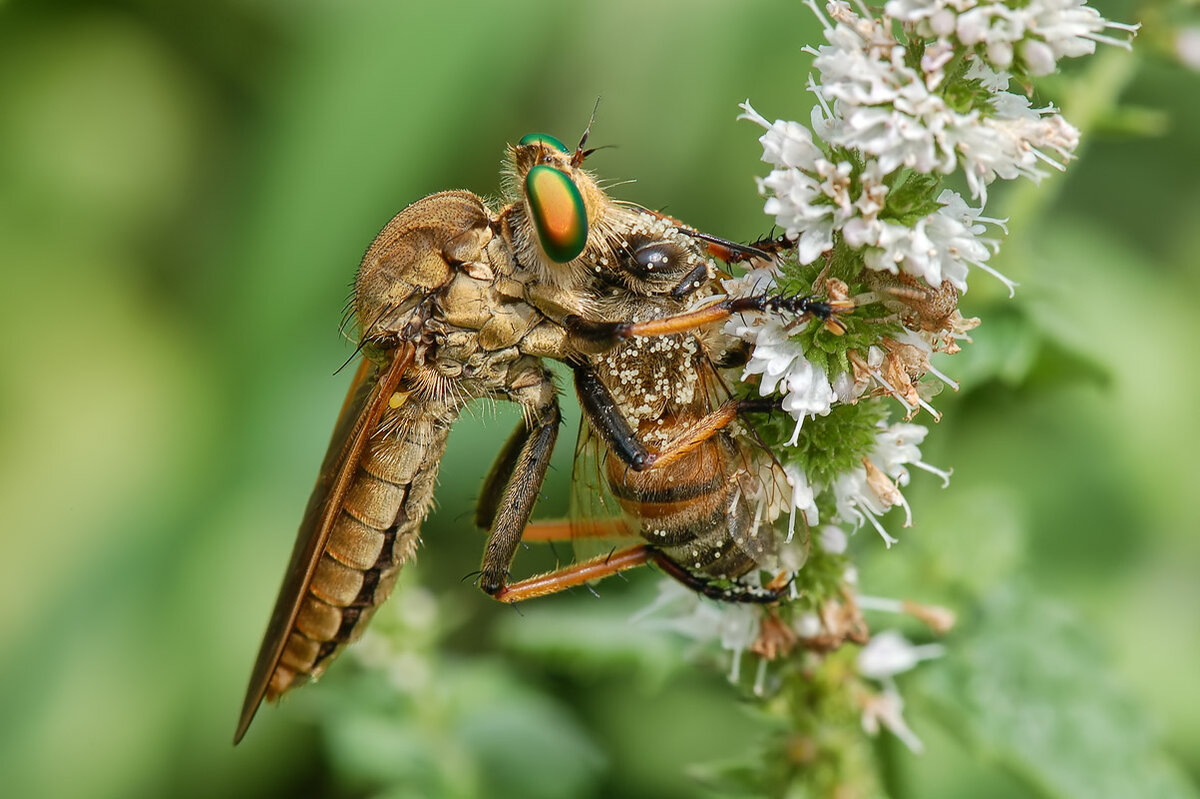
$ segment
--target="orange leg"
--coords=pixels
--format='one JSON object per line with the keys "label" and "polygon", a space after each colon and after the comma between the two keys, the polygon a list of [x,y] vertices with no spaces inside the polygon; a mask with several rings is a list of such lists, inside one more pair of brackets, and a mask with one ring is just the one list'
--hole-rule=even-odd
{"label": "orange leg", "polygon": [[542,542],[565,541],[583,538],[619,538],[634,535],[625,519],[615,519],[588,519],[571,521],[563,520],[545,520],[532,522],[527,524],[522,535],[522,540],[526,542]]}
{"label": "orange leg", "polygon": [[773,311],[782,310],[801,315],[810,314],[827,323],[835,323],[831,331],[839,334],[845,330],[836,320],[835,315],[853,309],[853,302],[841,300],[818,300],[808,297],[771,297],[760,295],[748,297],[725,299],[703,308],[671,316],[641,322],[618,324],[615,331],[616,338],[649,337],[677,334],[726,320],[735,313],[750,311]]}
{"label": "orange leg", "polygon": [[705,416],[688,429],[684,435],[669,442],[656,452],[651,453],[650,469],[662,468],[676,461],[716,434],[737,418],[742,403],[736,399],[725,403],[715,411]]}
{"label": "orange leg", "polygon": [[715,411],[703,417],[692,425],[684,435],[669,442],[656,452],[650,453],[648,469],[660,468],[673,463],[722,430],[738,417],[741,413],[757,411],[765,412],[779,408],[774,399],[764,400],[745,399],[728,401]]}
{"label": "orange leg", "polygon": [[653,558],[655,553],[644,543],[632,547],[507,585],[503,586],[491,596],[498,600],[513,603],[554,593],[613,575],[645,564]]}

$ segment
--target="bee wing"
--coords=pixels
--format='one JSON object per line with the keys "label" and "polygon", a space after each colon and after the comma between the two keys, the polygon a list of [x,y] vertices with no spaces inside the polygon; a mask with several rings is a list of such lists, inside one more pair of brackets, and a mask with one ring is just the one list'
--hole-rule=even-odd
{"label": "bee wing", "polygon": [[267,691],[295,624],[302,600],[309,588],[314,572],[369,440],[376,429],[392,395],[413,359],[413,345],[405,344],[400,347],[389,364],[380,367],[363,357],[340,413],[317,481],[302,520],[283,582],[253,669],[234,740],[235,745],[243,737]]}
{"label": "bee wing", "polygon": [[[791,489],[788,477],[777,457],[765,444],[750,420],[743,417],[736,420],[725,431],[736,443],[738,461],[735,472],[739,487],[738,502],[747,503],[756,527],[775,528],[789,502]],[[710,360],[706,360],[704,367],[698,370],[709,408],[717,408],[732,397],[733,393],[721,372]],[[803,530],[802,546],[807,546],[807,525],[800,513]],[[773,531],[767,538],[772,549],[778,549]]]}
{"label": "bee wing", "polygon": [[583,417],[580,422],[573,465],[569,506],[569,522],[572,536],[576,542],[576,550],[580,557],[599,553],[596,547],[588,545],[584,542],[634,536],[636,532],[636,523],[631,522],[612,493],[605,475],[606,462],[610,454],[600,437]]}

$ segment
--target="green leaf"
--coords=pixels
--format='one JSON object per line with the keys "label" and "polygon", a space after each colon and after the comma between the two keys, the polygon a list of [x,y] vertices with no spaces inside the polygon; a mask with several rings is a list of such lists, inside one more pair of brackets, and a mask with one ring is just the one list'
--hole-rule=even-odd
{"label": "green leaf", "polygon": [[1027,783],[1036,796],[1097,799],[1144,797],[1167,799],[1198,796],[1172,761],[1162,752],[1156,733],[1137,699],[1117,685],[1106,670],[1106,658],[1082,623],[1058,605],[1033,595],[1027,587],[1010,587],[994,593],[982,606],[971,633],[952,644],[953,655],[924,668],[915,676],[921,687],[909,698],[924,702],[983,759],[991,760]]}
{"label": "green leaf", "polygon": [[978,388],[993,380],[1012,387],[1051,388],[1089,383],[1103,387],[1109,384],[1111,376],[1107,368],[1093,357],[1075,348],[1039,326],[1036,320],[1010,305],[997,305],[982,310],[986,323],[972,333],[973,343],[964,347],[962,352],[955,356],[951,372],[963,385]]}
{"label": "green leaf", "polygon": [[[686,665],[675,640],[650,626],[631,623],[637,614],[650,606],[654,600],[652,593],[640,590],[620,591],[605,584],[596,589],[602,593],[602,602],[585,593],[556,603],[530,604],[520,615],[514,614],[497,622],[494,636],[498,645],[536,659],[544,665],[557,666],[572,672],[610,673],[613,669],[629,669],[649,688],[661,688],[673,672]],[[647,589],[658,580],[645,580]],[[629,578],[641,582],[640,575]]]}

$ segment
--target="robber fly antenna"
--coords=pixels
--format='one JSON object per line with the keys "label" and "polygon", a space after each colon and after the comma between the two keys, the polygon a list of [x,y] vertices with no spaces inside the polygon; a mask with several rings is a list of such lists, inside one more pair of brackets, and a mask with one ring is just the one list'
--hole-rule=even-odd
{"label": "robber fly antenna", "polygon": [[589,136],[591,127],[596,115],[601,97],[598,97],[595,104],[587,125],[583,133],[571,162],[572,166],[577,167],[581,164],[586,157],[591,154],[595,150],[589,150],[585,151],[584,147]]}

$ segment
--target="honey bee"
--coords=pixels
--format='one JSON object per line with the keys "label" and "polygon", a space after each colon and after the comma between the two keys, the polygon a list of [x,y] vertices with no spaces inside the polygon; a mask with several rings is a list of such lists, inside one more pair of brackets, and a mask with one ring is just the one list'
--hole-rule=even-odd
{"label": "honey bee", "polygon": [[[534,133],[508,149],[504,207],[494,210],[469,191],[447,191],[428,196],[398,213],[373,240],[357,272],[352,304],[362,358],[334,431],[252,673],[234,739],[241,740],[261,703],[323,672],[342,648],[359,636],[417,547],[450,427],[466,405],[478,397],[516,401],[524,415],[483,484],[475,520],[489,531],[479,578],[480,588],[497,599],[516,602],[652,561],[699,590],[709,591],[699,573],[735,575],[756,556],[752,545],[740,556],[716,554],[718,533],[681,537],[696,510],[671,516],[670,533],[617,554],[511,584],[507,576],[548,466],[561,418],[555,385],[543,358],[569,362],[590,428],[638,477],[610,484],[629,487],[625,507],[642,520],[692,498],[666,487],[680,475],[715,469],[730,481],[733,439],[724,431],[740,406],[683,399],[687,379],[671,378],[672,402],[645,413],[617,388],[620,362],[645,375],[656,374],[636,340],[666,340],[680,370],[701,362],[680,332],[709,326],[735,312],[799,307],[807,302],[761,297],[716,301],[701,310],[678,313],[691,293],[711,284],[717,272],[709,259],[696,257],[702,245],[720,253],[746,250],[687,228],[658,214],[611,200],[583,167],[587,131],[573,152],[553,137]],[[712,519],[731,494],[707,483],[692,492],[705,495]],[[664,446],[651,451],[632,430],[631,418],[652,444],[658,439],[641,422],[672,431]],[[737,541],[747,524],[739,514],[724,538]],[[685,554],[687,547],[706,547],[704,556]]]}
{"label": "honey bee", "polygon": [[756,297],[733,299],[721,297],[713,255],[728,262],[771,257],[779,242],[742,246],[701,234],[670,218],[645,210],[627,230],[618,258],[573,288],[588,297],[593,318],[575,324],[600,333],[618,318],[618,343],[570,361],[583,414],[573,479],[573,521],[569,526],[535,523],[527,528],[526,539],[577,536],[639,535],[645,543],[561,571],[558,579],[550,575],[506,588],[498,598],[516,601],[577,584],[576,570],[592,579],[649,561],[695,591],[718,600],[767,603],[778,600],[788,586],[782,579],[761,586],[744,578],[768,563],[777,546],[772,523],[791,491],[781,465],[741,420],[744,414],[777,411],[777,400],[735,398],[722,373],[745,364],[748,354],[744,343],[723,332],[721,323],[735,312],[781,312],[817,318],[837,329],[836,314],[848,309],[849,304],[802,297]]}

